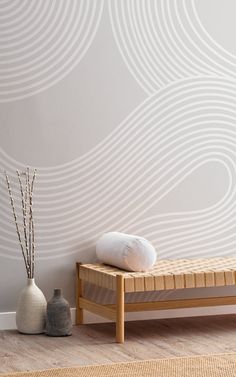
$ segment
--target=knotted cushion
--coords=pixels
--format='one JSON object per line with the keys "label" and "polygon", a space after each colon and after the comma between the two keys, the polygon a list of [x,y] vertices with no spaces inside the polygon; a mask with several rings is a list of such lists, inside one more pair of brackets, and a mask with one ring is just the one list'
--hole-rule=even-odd
{"label": "knotted cushion", "polygon": [[117,232],[110,232],[102,235],[97,242],[96,247],[96,252],[97,256],[101,262],[115,266],[125,270],[132,271],[147,271],[155,264],[156,260],[156,252],[154,248],[151,243],[144,238],[135,235],[131,235],[123,233]]}

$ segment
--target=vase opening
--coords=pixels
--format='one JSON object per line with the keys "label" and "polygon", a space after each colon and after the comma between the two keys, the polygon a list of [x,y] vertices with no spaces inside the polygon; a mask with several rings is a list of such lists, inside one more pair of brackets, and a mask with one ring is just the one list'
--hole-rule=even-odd
{"label": "vase opening", "polygon": [[62,295],[62,289],[61,288],[57,288],[55,289],[54,290],[54,296],[59,297]]}
{"label": "vase opening", "polygon": [[35,284],[35,279],[33,278],[27,278],[27,285],[31,285]]}

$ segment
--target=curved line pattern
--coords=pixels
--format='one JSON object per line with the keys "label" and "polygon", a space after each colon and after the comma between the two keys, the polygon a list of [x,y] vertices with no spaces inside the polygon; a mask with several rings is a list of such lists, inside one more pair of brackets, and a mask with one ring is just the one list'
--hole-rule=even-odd
{"label": "curved line pattern", "polygon": [[42,91],[50,87],[58,82],[71,72],[84,56],[91,44],[98,29],[102,14],[104,1],[88,0],[54,0],[50,1],[38,0],[25,0],[21,2],[17,1],[13,2],[14,7],[5,6],[0,8],[0,39],[1,43],[0,62],[0,103],[26,98]]}
{"label": "curved line pattern", "polygon": [[[236,111],[235,107],[236,83],[227,79],[204,77],[186,79],[170,84],[144,101],[110,134],[101,143],[84,155],[69,163],[54,167],[40,168],[35,201],[35,210],[40,258],[48,259],[81,252],[88,253],[93,250],[95,241],[103,232],[116,229],[127,232],[138,233],[150,239],[159,252],[159,256],[179,257],[184,255],[201,256],[214,247],[218,255],[225,255],[231,252],[236,245],[236,185],[236,128]],[[226,173],[227,186],[223,195],[218,201],[203,209],[166,214],[152,215],[152,208],[158,208],[158,204],[195,172],[207,164],[213,164]],[[1,218],[0,223],[2,230],[0,238],[4,248],[0,255],[12,258],[18,258],[14,225],[11,218],[7,194],[1,179],[0,188],[3,195],[0,199]],[[16,167],[22,168],[22,164],[16,162],[2,150],[0,150],[1,165],[8,170],[11,178]],[[215,190],[213,185],[207,190]]]}
{"label": "curved line pattern", "polygon": [[[148,95],[147,99],[142,103],[101,142],[81,157],[61,165],[44,168],[38,167],[39,175],[35,200],[35,211],[40,259],[52,259],[79,253],[86,255],[93,251],[96,239],[105,231],[114,230],[140,234],[149,239],[157,249],[160,257],[173,257],[215,255],[228,255],[235,252],[236,240],[236,110],[235,106],[236,88],[236,57],[217,44],[204,28],[199,18],[194,0],[162,0],[158,1],[122,0],[113,0],[108,2],[111,27],[121,55],[134,78]],[[0,102],[7,102],[28,97],[52,86],[68,74],[83,57],[90,46],[97,31],[103,11],[103,0],[21,0],[0,2]],[[199,172],[204,166],[215,167],[225,174],[225,191],[217,201],[202,209],[158,214],[153,214],[164,199],[195,173]],[[0,180],[0,224],[1,256],[14,259],[20,258],[4,180]],[[0,148],[1,166],[8,170],[16,197],[16,208],[19,209],[19,196],[13,174],[16,168],[22,169],[23,165],[9,156]],[[208,193],[215,189],[214,182],[209,182]]]}
{"label": "curved line pattern", "polygon": [[236,78],[236,57],[227,51],[216,42],[203,27],[196,10],[196,0],[162,0],[158,1],[122,0],[109,1],[109,10],[111,25],[116,42],[120,52],[128,68],[135,79],[147,94],[152,94],[168,83],[188,77],[199,76],[207,76],[230,77],[235,80]]}

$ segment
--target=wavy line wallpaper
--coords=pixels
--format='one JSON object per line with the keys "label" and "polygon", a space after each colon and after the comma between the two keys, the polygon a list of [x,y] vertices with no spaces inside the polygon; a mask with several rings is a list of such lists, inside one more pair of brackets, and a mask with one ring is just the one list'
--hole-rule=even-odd
{"label": "wavy line wallpaper", "polygon": [[[65,295],[74,306],[74,262],[78,260],[83,262],[95,260],[95,241],[103,232],[115,230],[140,235],[149,239],[157,249],[159,258],[196,257],[235,254],[236,244],[236,52],[234,43],[236,2],[230,0],[150,0],[0,0],[0,167],[7,170],[12,178],[16,168],[22,169],[27,165],[38,168],[35,202],[36,236],[38,255],[36,263],[36,280],[49,299],[54,287],[62,287]],[[0,176],[0,312],[14,310],[18,292],[25,283],[25,272],[16,235],[4,178]]]}

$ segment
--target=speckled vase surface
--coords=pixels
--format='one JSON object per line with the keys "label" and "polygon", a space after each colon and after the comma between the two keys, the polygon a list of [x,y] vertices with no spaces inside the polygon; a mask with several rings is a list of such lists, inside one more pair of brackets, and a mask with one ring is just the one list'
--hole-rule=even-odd
{"label": "speckled vase surface", "polygon": [[20,294],[17,305],[16,314],[16,323],[18,331],[25,334],[38,334],[43,333],[45,329],[46,315],[46,307],[47,303],[44,295],[35,283],[34,279],[27,279],[27,285]]}
{"label": "speckled vase surface", "polygon": [[49,336],[68,336],[72,334],[71,329],[72,331],[72,325],[70,308],[69,304],[62,295],[61,289],[54,289],[54,295],[49,301],[47,305],[46,322],[46,334]]}

